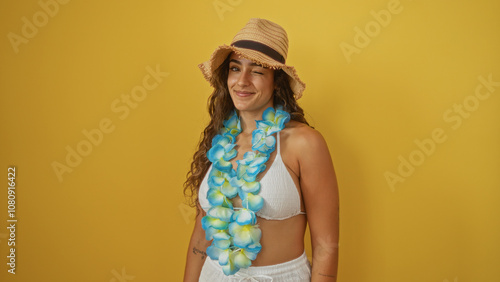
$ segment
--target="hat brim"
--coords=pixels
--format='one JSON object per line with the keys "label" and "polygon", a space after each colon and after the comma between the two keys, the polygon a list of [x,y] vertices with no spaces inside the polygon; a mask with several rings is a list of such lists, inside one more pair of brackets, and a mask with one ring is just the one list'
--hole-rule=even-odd
{"label": "hat brim", "polygon": [[209,60],[198,65],[206,80],[214,87],[214,83],[212,75],[213,70],[217,69],[224,61],[231,52],[235,52],[237,55],[266,67],[273,69],[282,69],[289,77],[290,85],[296,99],[300,98],[305,88],[305,83],[300,80],[294,67],[283,64],[275,60],[260,52],[254,50],[225,45],[221,45],[213,52],[211,58]]}

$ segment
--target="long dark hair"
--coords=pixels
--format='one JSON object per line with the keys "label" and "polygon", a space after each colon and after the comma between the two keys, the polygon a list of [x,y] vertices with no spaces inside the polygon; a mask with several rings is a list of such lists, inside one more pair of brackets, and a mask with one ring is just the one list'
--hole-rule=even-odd
{"label": "long dark hair", "polygon": [[[212,139],[219,131],[223,126],[223,122],[232,112],[235,108],[230,95],[227,83],[229,68],[229,62],[230,54],[224,61],[212,74],[214,90],[208,99],[208,111],[211,119],[201,135],[197,150],[193,156],[193,160],[190,167],[190,171],[187,174],[187,179],[184,184],[184,194],[189,201],[188,204],[193,207],[197,207],[199,202],[198,197],[198,191],[201,183],[210,166],[210,162],[206,155],[211,146]],[[295,99],[289,81],[288,75],[282,69],[277,69],[274,73],[274,78],[275,88],[273,102],[275,107],[282,104],[284,110],[290,113],[290,119],[309,125],[304,116],[304,112]]]}

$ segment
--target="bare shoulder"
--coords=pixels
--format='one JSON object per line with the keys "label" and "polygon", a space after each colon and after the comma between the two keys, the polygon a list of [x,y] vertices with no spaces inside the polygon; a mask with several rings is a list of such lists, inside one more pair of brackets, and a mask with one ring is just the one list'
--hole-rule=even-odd
{"label": "bare shoulder", "polygon": [[325,139],[319,131],[303,123],[291,120],[283,130],[283,137],[286,141],[288,147],[299,150],[302,152],[314,150],[313,151],[319,150],[318,151],[328,150]]}
{"label": "bare shoulder", "polygon": [[317,130],[303,123],[295,121],[288,122],[280,135],[282,148],[282,157],[286,165],[302,180],[312,178],[307,176],[316,175],[321,171],[317,167],[324,168],[331,168],[331,170],[325,174],[331,174],[332,166],[332,161],[327,144],[321,133]]}

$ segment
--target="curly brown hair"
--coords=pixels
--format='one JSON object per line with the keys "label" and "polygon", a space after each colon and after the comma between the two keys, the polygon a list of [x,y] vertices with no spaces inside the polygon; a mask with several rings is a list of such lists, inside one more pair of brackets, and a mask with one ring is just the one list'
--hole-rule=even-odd
{"label": "curly brown hair", "polygon": [[[235,108],[230,95],[227,83],[229,68],[229,59],[231,54],[230,53],[223,63],[213,72],[212,79],[214,90],[208,99],[208,110],[211,120],[201,134],[197,150],[193,156],[193,160],[190,167],[190,171],[186,175],[187,179],[183,185],[185,197],[189,200],[188,204],[192,207],[197,207],[197,214],[200,212],[198,208],[198,191],[201,183],[211,164],[206,155],[211,146],[212,139],[219,131],[223,126],[223,122],[232,112]],[[309,125],[305,118],[303,109],[298,104],[294,97],[293,92],[290,86],[288,75],[282,69],[277,69],[274,73],[275,90],[273,94],[273,100],[274,106],[278,105],[282,105],[284,110],[290,113],[290,119]]]}

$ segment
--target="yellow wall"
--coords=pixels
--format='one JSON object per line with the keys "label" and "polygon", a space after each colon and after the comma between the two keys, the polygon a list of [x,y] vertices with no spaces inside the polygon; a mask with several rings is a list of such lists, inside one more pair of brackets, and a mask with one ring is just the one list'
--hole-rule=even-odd
{"label": "yellow wall", "polygon": [[[0,281],[181,281],[187,245],[193,224],[192,211],[183,205],[182,185],[200,133],[207,121],[206,98],[211,90],[196,67],[220,44],[229,42],[250,17],[269,18],[287,29],[290,41],[289,62],[308,85],[301,102],[311,123],[326,137],[338,175],[341,200],[341,221],[339,281],[436,281],[500,281],[500,172],[500,82],[500,2],[495,0],[467,1],[380,0],[366,1],[275,1],[252,0],[150,1],[30,1],[2,1],[0,23],[0,158],[4,187],[0,193]],[[7,273],[7,174],[8,165],[16,166],[16,275]]]}

